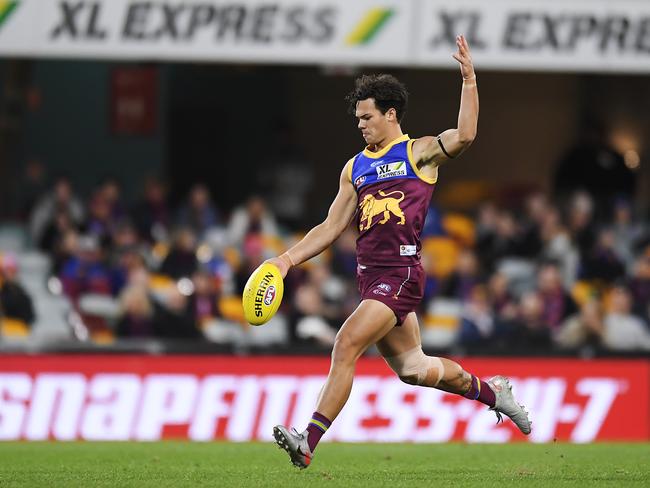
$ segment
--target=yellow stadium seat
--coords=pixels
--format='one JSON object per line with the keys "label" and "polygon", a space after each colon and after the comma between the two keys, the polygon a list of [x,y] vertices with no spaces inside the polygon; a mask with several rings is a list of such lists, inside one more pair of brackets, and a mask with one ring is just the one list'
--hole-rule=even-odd
{"label": "yellow stadium seat", "polygon": [[435,328],[456,330],[460,323],[462,303],[458,300],[438,297],[432,300],[428,303],[426,313],[424,316],[423,323],[425,328]]}
{"label": "yellow stadium seat", "polygon": [[450,181],[441,186],[437,194],[437,201],[442,207],[466,210],[473,210],[483,201],[490,198],[493,193],[492,189],[489,184],[483,181]]}
{"label": "yellow stadium seat", "polygon": [[91,339],[95,344],[104,345],[109,345],[115,343],[115,337],[112,331],[105,329],[97,330],[91,333]]}
{"label": "yellow stadium seat", "polygon": [[423,323],[426,328],[438,328],[449,329],[456,330],[459,324],[459,319],[457,316],[449,315],[436,315],[428,314],[424,316]]}
{"label": "yellow stadium seat", "polygon": [[220,299],[218,304],[220,312],[224,318],[230,320],[242,323],[246,323],[244,316],[244,313],[241,298],[240,296],[225,296]]}
{"label": "yellow stadium seat", "polygon": [[233,270],[239,269],[241,262],[241,257],[239,252],[236,248],[232,247],[226,247],[223,251],[223,256],[226,262],[230,265]]}
{"label": "yellow stadium seat", "polygon": [[427,347],[445,348],[451,346],[457,337],[461,319],[461,303],[457,300],[442,298],[436,298],[429,302],[427,306],[427,310],[422,322],[421,336],[422,344]]}
{"label": "yellow stadium seat", "polygon": [[475,226],[473,221],[464,215],[459,213],[451,213],[444,216],[442,220],[442,225],[447,234],[455,239],[465,247],[470,247],[474,245],[475,241]]}
{"label": "yellow stadium seat", "polygon": [[29,326],[24,322],[22,320],[10,318],[2,318],[0,321],[0,331],[2,336],[7,338],[12,337],[27,337],[30,333]]}
{"label": "yellow stadium seat", "polygon": [[285,249],[285,244],[283,240],[278,236],[266,234],[262,236],[263,247],[264,245],[265,249],[273,251],[274,253],[278,255],[283,253]]}
{"label": "yellow stadium seat", "polygon": [[164,291],[175,286],[174,280],[168,276],[161,274],[151,274],[149,280],[149,285],[152,290],[159,292]]}
{"label": "yellow stadium seat", "polygon": [[598,293],[598,289],[591,283],[582,280],[575,283],[571,290],[571,295],[577,304],[581,306],[588,302],[592,298]]}
{"label": "yellow stadium seat", "polygon": [[152,248],[152,255],[157,261],[162,262],[168,254],[170,249],[168,244],[161,242],[156,242]]}
{"label": "yellow stadium seat", "polygon": [[424,240],[422,244],[422,252],[425,257],[425,261],[426,265],[425,270],[428,274],[440,278],[445,278],[454,270],[458,259],[459,251],[458,244],[452,239],[448,237],[429,237]]}
{"label": "yellow stadium seat", "polygon": [[602,306],[604,311],[607,313],[611,311],[612,295],[612,289],[610,288],[604,291],[601,301]]}

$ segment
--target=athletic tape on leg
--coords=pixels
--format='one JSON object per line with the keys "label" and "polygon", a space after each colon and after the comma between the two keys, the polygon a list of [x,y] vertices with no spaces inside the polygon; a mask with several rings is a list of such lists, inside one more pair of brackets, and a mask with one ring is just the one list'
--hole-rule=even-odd
{"label": "athletic tape on leg", "polygon": [[437,386],[444,374],[444,366],[439,357],[426,356],[423,352],[421,346],[419,346],[411,350],[396,356],[384,358],[387,363],[396,374],[401,378],[416,377],[417,381],[416,384],[420,385],[424,384],[429,372],[434,368],[437,372],[437,378],[434,384],[429,386]]}

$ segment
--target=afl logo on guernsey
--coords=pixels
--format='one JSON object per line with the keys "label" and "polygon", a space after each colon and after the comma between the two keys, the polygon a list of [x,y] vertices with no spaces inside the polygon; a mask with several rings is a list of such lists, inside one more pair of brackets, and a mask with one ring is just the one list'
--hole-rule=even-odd
{"label": "afl logo on guernsey", "polygon": [[275,286],[271,285],[272,286],[269,286],[265,294],[264,299],[264,304],[268,306],[270,306],[275,298],[276,295],[276,291]]}
{"label": "afl logo on guernsey", "polygon": [[354,186],[358,188],[360,186],[365,182],[366,178],[366,176],[362,175],[355,179],[354,184]]}

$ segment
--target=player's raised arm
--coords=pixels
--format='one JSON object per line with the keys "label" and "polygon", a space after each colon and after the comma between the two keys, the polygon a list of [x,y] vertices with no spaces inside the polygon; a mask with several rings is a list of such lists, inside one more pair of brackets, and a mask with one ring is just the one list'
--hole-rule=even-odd
{"label": "player's raised arm", "polygon": [[458,51],[452,55],[459,63],[463,82],[457,128],[447,130],[436,136],[427,136],[419,139],[414,143],[413,152],[414,157],[419,167],[430,166],[435,167],[451,158],[458,156],[470,146],[476,136],[479,110],[479,103],[477,82],[468,44],[464,36],[457,36],[456,41]]}
{"label": "player's raised arm", "polygon": [[322,223],[314,227],[304,238],[285,253],[278,257],[267,260],[279,267],[284,278],[291,266],[299,264],[319,254],[333,243],[343,232],[348,226],[356,211],[357,199],[356,193],[353,185],[349,178],[348,167],[353,162],[349,161],[341,171],[339,190],[329,209],[327,217]]}

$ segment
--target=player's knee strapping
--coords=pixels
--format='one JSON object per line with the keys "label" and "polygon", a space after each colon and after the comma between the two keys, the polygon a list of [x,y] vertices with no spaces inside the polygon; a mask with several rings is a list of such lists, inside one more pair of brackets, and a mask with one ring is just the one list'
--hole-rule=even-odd
{"label": "player's knee strapping", "polygon": [[397,375],[405,382],[411,384],[423,385],[429,383],[427,386],[437,386],[444,374],[444,366],[441,360],[437,357],[427,356],[423,353],[422,348],[419,346],[397,356],[385,358],[386,362]]}

